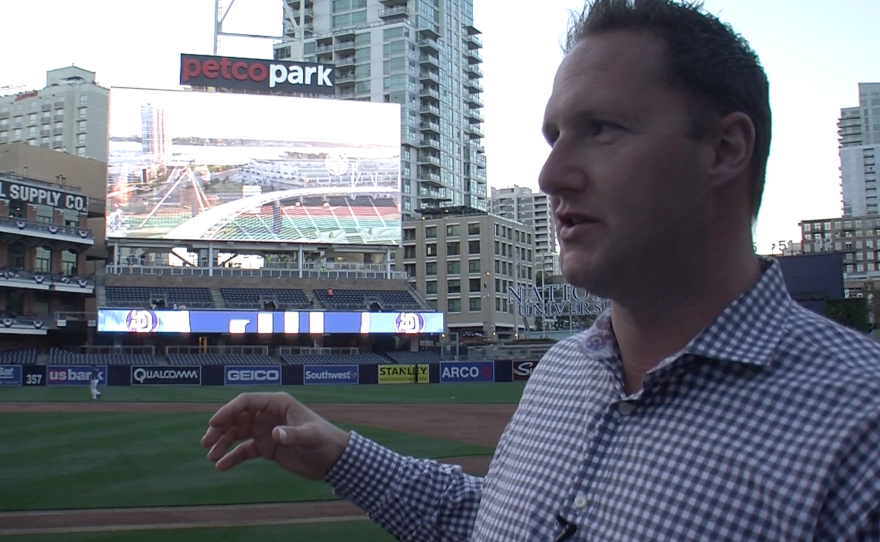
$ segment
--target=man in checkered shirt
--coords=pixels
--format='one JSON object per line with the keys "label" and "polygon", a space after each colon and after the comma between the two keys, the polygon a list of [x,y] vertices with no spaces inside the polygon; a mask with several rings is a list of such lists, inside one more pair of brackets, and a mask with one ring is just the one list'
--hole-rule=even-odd
{"label": "man in checkered shirt", "polygon": [[398,455],[358,435],[338,430],[286,395],[244,395],[217,412],[202,443],[222,471],[252,457],[270,458],[297,475],[328,481],[339,495],[363,507],[378,524],[403,541],[689,540],[698,541],[880,541],[880,350],[874,343],[800,307],[788,297],[778,264],[754,256],[750,230],[759,210],[770,141],[769,85],[757,58],[743,39],[698,6],[666,0],[594,0],[574,23],[545,114],[543,131],[552,149],[539,179],[554,208],[565,279],[613,301],[591,329],[556,344],[537,367],[501,440],[485,480],[466,475],[458,468]]}

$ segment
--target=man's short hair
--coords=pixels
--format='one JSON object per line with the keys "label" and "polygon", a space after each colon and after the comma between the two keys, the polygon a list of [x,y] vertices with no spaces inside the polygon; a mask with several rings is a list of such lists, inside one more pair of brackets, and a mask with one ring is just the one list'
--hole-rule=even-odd
{"label": "man's short hair", "polygon": [[661,38],[666,45],[673,84],[692,94],[695,100],[694,136],[701,137],[716,119],[734,112],[742,112],[750,117],[755,127],[755,144],[751,161],[750,210],[753,221],[757,218],[763,193],[771,136],[771,113],[769,103],[769,82],[757,56],[744,38],[716,17],[704,10],[702,2],[665,0],[589,0],[582,13],[573,15],[564,50],[569,52],[584,38],[606,32],[621,31],[647,32]]}

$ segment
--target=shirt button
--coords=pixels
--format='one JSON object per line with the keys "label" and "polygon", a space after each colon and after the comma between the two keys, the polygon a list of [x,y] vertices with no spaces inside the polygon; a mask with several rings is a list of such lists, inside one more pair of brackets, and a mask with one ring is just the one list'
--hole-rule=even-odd
{"label": "shirt button", "polygon": [[582,494],[578,494],[574,500],[574,505],[577,510],[582,510],[588,506],[588,500],[586,496]]}
{"label": "shirt button", "polygon": [[636,408],[632,403],[628,402],[620,402],[618,405],[618,410],[622,415],[627,416],[631,414]]}

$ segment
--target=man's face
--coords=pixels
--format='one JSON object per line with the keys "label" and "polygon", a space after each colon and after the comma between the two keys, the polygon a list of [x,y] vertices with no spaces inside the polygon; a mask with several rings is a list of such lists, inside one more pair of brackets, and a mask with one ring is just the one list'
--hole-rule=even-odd
{"label": "man's face", "polygon": [[546,107],[543,130],[552,150],[540,174],[539,185],[550,197],[556,220],[563,274],[569,283],[613,299],[625,294],[646,277],[675,271],[670,264],[687,265],[688,257],[694,258],[691,242],[700,235],[708,215],[709,190],[704,171],[711,160],[712,148],[708,143],[690,137],[695,106],[689,104],[688,95],[670,84],[662,41],[651,36],[627,32],[611,32],[585,38],[564,58],[555,78],[552,95]]}

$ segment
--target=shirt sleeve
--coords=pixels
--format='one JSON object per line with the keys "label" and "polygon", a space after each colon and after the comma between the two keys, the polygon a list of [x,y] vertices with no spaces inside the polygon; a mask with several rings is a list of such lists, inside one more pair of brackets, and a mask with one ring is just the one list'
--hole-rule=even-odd
{"label": "shirt sleeve", "polygon": [[349,446],[325,478],[337,495],[365,510],[373,521],[401,541],[436,542],[464,542],[469,539],[476,517],[483,485],[483,479],[465,473],[457,466],[402,456],[352,431]]}

